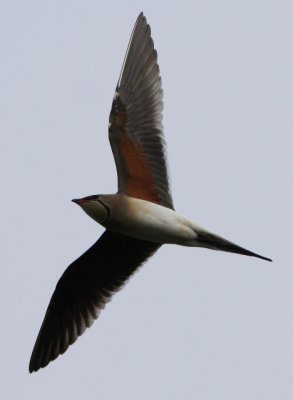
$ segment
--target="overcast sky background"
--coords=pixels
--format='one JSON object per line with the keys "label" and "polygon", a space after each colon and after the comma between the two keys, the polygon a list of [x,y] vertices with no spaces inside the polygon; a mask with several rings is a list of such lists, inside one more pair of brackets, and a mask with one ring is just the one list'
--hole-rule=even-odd
{"label": "overcast sky background", "polygon": [[[292,51],[293,29],[293,4],[291,0],[203,1],[66,1],[12,1],[0,5],[0,105],[1,235],[1,279],[0,394],[3,399],[82,399],[254,400],[291,400],[293,396],[293,338],[292,191],[293,62]],[[251,250],[274,259],[273,263],[247,257],[199,249],[165,246],[131,279],[123,291],[119,292],[91,328],[63,355],[46,368],[32,375],[28,373],[29,358],[48,303],[57,281],[67,266],[93,243],[104,230],[69,201],[73,198],[99,193],[116,192],[116,172],[108,140],[107,126],[112,98],[132,28],[140,11],[145,11],[158,52],[164,90],[164,121],[174,201],[177,210],[209,229]]]}

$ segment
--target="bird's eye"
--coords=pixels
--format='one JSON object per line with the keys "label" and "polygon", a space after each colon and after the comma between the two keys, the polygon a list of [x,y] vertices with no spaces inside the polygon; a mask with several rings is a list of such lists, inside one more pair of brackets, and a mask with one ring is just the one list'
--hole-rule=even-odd
{"label": "bird's eye", "polygon": [[85,198],[85,199],[90,200],[95,200],[99,199],[100,195],[91,195],[86,197]]}

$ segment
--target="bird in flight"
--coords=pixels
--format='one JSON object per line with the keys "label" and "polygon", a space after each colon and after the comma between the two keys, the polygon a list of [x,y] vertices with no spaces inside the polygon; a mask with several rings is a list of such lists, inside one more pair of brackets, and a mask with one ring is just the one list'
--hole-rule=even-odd
{"label": "bird in flight", "polygon": [[119,291],[135,270],[159,249],[162,244],[175,244],[185,246],[200,247],[251,256],[270,261],[271,259],[258,255],[208,231],[177,213],[174,209],[167,173],[165,143],[162,124],[163,94],[157,55],[151,35],[151,30],[142,12],[138,17],[133,29],[112,103],[109,122],[109,138],[116,165],[118,181],[118,190],[116,194],[95,195],[73,200],[91,217],[105,228],[104,234],[90,248],[67,268],[59,280],[50,301],[31,356],[29,367],[30,372],[39,370],[65,352],[94,321],[115,292]]}

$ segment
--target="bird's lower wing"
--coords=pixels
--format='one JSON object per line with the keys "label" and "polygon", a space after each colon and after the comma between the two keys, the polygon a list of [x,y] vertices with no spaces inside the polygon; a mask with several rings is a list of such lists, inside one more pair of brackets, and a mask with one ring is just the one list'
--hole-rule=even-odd
{"label": "bird's lower wing", "polygon": [[52,296],[33,350],[28,370],[32,372],[46,366],[50,362],[65,352],[70,345],[89,327],[98,316],[100,311],[111,298],[112,294],[120,289],[136,269],[160,247],[158,244],[131,238],[121,234],[106,231],[94,245],[68,267],[61,277]]}

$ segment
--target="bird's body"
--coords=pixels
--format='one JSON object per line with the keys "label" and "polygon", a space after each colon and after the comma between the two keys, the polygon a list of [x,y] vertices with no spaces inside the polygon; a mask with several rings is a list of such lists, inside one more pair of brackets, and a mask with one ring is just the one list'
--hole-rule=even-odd
{"label": "bird's body", "polygon": [[[86,207],[85,210],[92,218],[103,225],[107,229],[119,233],[125,234],[131,237],[142,240],[150,241],[161,244],[169,244],[190,245],[190,242],[196,239],[197,235],[195,229],[195,225],[191,222],[172,209],[164,207],[155,203],[119,194],[112,195],[101,195],[99,202],[104,204],[105,208],[109,210],[107,219],[102,222],[98,220],[95,213],[96,207],[91,207],[92,212],[87,211],[88,206],[81,204],[82,207]],[[93,202],[97,202],[94,200],[88,200]]]}
{"label": "bird's body", "polygon": [[184,217],[174,210],[149,201],[139,199],[118,193],[110,195],[97,195],[79,199],[72,200],[82,207],[87,214],[103,226],[109,231],[125,235],[137,239],[160,244],[174,244],[191,247],[203,247],[215,250],[219,250],[257,257],[262,259],[269,260],[265,257],[261,256],[243,248],[207,230],[196,223]]}
{"label": "bird's body", "polygon": [[111,298],[112,294],[119,290],[138,267],[157,251],[162,244],[176,244],[186,246],[201,247],[252,256],[271,261],[210,232],[177,213],[174,209],[167,173],[165,143],[162,124],[163,95],[156,52],[151,35],[150,28],[141,12],[134,27],[114,96],[109,121],[109,138],[116,165],[118,181],[118,193],[109,195],[95,195],[73,200],[89,215],[107,229],[94,245],[68,267],[59,280],[51,299],[31,356],[29,369],[31,373],[43,367],[63,353],[92,323],[98,316],[100,311]]}

